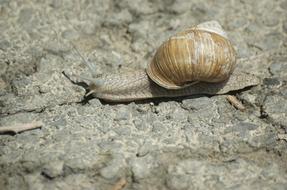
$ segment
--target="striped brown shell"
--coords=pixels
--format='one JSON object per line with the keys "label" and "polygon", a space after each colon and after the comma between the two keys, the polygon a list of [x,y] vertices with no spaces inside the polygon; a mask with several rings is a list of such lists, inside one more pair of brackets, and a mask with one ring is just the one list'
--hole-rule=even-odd
{"label": "striped brown shell", "polygon": [[234,49],[226,34],[217,21],[210,21],[198,25],[195,27],[190,28],[171,37],[160,46],[154,56],[147,68],[147,73],[152,80],[159,85],[168,89],[179,89],[188,86],[194,82],[200,81],[209,82],[220,82],[229,78],[235,67],[236,58],[236,54]]}

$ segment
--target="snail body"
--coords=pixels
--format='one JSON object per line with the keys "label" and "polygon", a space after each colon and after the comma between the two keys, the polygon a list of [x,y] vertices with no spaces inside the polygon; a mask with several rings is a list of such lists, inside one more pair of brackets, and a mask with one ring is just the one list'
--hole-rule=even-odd
{"label": "snail body", "polygon": [[246,73],[238,72],[236,69],[229,79],[222,82],[216,83],[200,82],[196,84],[188,86],[187,87],[175,90],[167,89],[158,85],[150,79],[144,70],[138,70],[122,73],[108,74],[101,76],[101,85],[97,86],[95,82],[91,82],[90,87],[91,92],[94,97],[108,101],[113,102],[126,102],[138,100],[155,98],[166,97],[176,97],[196,95],[216,95],[225,94],[231,91],[235,91],[259,84],[259,79],[253,75]]}
{"label": "snail body", "polygon": [[[117,102],[130,101],[159,97],[174,97],[201,94],[207,94],[211,95],[218,94],[224,94],[230,91],[242,89],[246,87],[255,85],[259,82],[257,78],[249,74],[233,72],[235,68],[236,58],[236,54],[234,49],[226,34],[217,21],[211,21],[203,23],[179,33],[171,37],[160,46],[156,52],[152,60],[148,65],[146,70],[131,71],[126,73],[108,74],[93,78],[88,80],[90,92],[93,96],[104,100]],[[86,62],[91,69],[93,67]]]}

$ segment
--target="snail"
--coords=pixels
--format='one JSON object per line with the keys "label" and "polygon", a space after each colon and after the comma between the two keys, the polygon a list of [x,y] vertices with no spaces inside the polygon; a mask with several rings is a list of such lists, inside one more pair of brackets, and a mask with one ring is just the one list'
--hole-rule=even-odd
{"label": "snail", "polygon": [[[236,61],[236,55],[235,50],[232,45],[225,32],[217,21],[209,21],[187,29],[174,35],[167,40],[159,47],[150,63],[145,70],[130,71],[122,73],[106,74],[89,78],[84,77],[88,82],[90,92],[94,97],[108,101],[121,102],[132,101],[144,99],[163,97],[174,97],[194,95],[208,95],[225,94],[231,91],[239,90],[251,86],[257,85],[259,82],[258,78],[253,75],[236,71],[235,69]],[[93,66],[82,58],[89,67],[93,75]]]}

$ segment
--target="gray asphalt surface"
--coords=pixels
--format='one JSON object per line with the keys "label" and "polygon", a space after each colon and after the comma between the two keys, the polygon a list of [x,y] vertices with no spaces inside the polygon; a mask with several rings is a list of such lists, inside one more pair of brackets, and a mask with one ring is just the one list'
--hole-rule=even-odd
{"label": "gray asphalt surface", "polygon": [[[216,0],[199,1],[179,0],[125,0],[121,1],[115,0],[26,0],[18,1],[0,0],[0,127],[40,120],[44,123],[42,128],[24,132],[16,135],[0,135],[0,189],[38,189],[112,189],[121,178],[126,184],[124,189],[170,189],[174,190],[197,189],[287,189],[287,183],[287,61],[287,0],[230,1]],[[71,42],[75,44],[84,56],[96,65],[98,74],[136,69],[144,69],[159,45],[171,35],[186,28],[208,20],[218,20],[226,30],[236,49],[241,61],[237,68],[254,74],[261,79],[261,85],[237,92],[236,96],[243,102],[247,110],[243,113],[228,103],[225,95],[208,97],[204,96],[153,100],[144,102],[121,104],[111,104],[95,99],[84,99],[85,89],[81,86],[71,83],[62,72],[91,76],[88,70],[71,46]],[[110,52],[114,52],[121,57],[121,61]]]}

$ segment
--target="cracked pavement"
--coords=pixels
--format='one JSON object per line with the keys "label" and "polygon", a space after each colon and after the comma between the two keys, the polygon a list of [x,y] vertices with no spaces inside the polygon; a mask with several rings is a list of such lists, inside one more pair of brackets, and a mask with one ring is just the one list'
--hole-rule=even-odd
{"label": "cracked pavement", "polygon": [[[287,189],[287,124],[286,120],[287,106],[287,0],[270,1],[266,0],[246,1],[202,1],[174,0],[164,1],[104,0],[86,1],[64,0],[39,1],[33,0],[16,1],[0,0],[0,127],[39,120],[45,124],[41,128],[14,135],[0,135],[0,189],[110,189],[123,177],[127,182],[125,189]],[[89,76],[89,71],[72,49],[71,43],[75,44],[85,57],[96,64],[98,74],[145,68],[157,47],[172,34],[190,26],[212,19],[218,20],[226,30],[238,53],[238,69],[252,73],[261,79],[261,85],[233,93],[247,107],[245,112],[238,111],[227,101],[225,95],[215,96],[195,96],[180,98],[169,98],[138,102],[112,104],[93,98],[84,98],[86,91],[83,87],[72,83],[62,72],[85,76]],[[116,56],[112,56],[111,51],[121,56],[122,62]]]}

